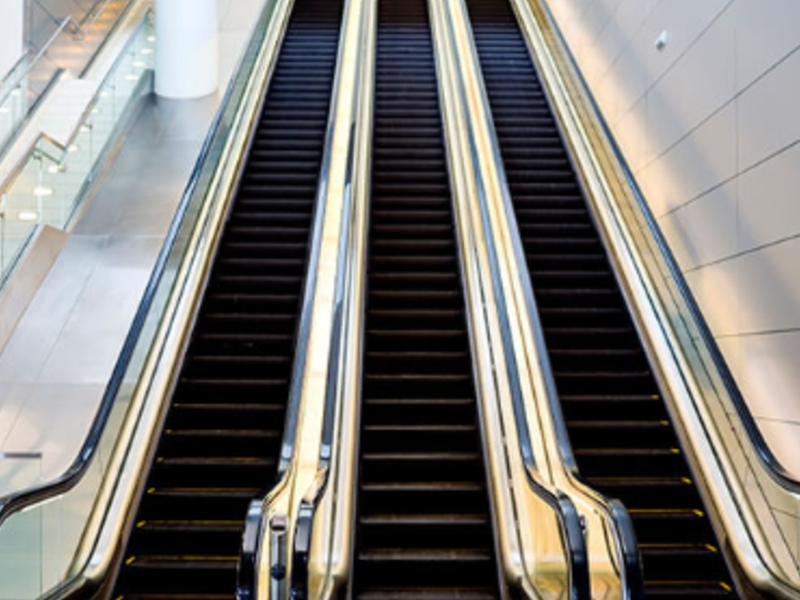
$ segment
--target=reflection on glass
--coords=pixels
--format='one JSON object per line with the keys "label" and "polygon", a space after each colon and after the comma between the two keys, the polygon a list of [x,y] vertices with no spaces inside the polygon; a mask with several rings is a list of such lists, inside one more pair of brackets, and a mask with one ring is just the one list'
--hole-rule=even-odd
{"label": "reflection on glass", "polygon": [[[26,162],[7,180],[0,192],[0,286],[5,281],[39,226],[46,225],[60,229],[68,228],[89,186],[92,182],[107,147],[112,142],[119,124],[143,89],[153,65],[154,44],[148,40],[153,34],[149,16],[143,23],[102,84],[66,145],[44,136],[33,147]],[[14,124],[13,117],[24,112],[26,98],[20,89],[19,93],[9,93],[0,111],[0,129],[5,122],[11,128]]]}

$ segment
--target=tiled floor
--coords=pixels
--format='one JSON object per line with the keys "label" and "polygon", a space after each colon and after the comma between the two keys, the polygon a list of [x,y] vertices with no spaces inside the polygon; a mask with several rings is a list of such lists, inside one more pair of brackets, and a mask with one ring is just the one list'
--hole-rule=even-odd
{"label": "tiled floor", "polygon": [[[34,458],[7,459],[0,455],[0,493],[59,475],[75,458],[92,421],[167,230],[224,91],[224,84],[218,94],[200,100],[174,101],[152,98],[144,109],[113,166],[104,179],[0,357],[0,453],[26,453]],[[226,84],[264,0],[220,0],[220,26],[221,82]]]}

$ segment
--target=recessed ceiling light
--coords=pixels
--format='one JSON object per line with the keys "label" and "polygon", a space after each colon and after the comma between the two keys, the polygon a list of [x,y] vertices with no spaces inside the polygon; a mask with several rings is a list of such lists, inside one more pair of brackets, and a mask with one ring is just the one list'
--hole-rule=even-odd
{"label": "recessed ceiling light", "polygon": [[53,195],[54,191],[53,188],[47,186],[41,185],[37,185],[33,190],[33,194],[38,197],[44,197]]}

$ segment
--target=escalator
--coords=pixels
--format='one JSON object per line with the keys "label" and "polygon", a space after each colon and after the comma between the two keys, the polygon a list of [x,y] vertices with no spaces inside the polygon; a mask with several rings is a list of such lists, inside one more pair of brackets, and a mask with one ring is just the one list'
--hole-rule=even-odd
{"label": "escalator", "polygon": [[312,219],[334,75],[342,4],[341,0],[296,0],[236,197],[221,242],[198,318],[141,498],[112,598],[163,600],[171,598],[222,599],[235,597],[237,564],[246,513],[251,499],[274,481],[282,437],[307,260]]}
{"label": "escalator", "polygon": [[578,182],[514,14],[508,0],[466,0],[529,271],[569,435],[582,478],[603,494],[621,499],[631,514],[640,548],[646,595],[655,598],[737,598],[726,563],[640,340]]}
{"label": "escalator", "polygon": [[375,113],[365,350],[363,371],[359,498],[353,594],[361,600],[421,598],[428,600],[488,600],[499,597],[498,579],[472,373],[471,360],[439,106],[436,73],[426,0],[381,0],[378,10]]}

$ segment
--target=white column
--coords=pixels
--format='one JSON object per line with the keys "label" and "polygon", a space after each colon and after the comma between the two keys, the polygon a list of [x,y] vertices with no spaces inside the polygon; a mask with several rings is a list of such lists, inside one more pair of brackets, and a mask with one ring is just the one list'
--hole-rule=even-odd
{"label": "white column", "polygon": [[22,55],[24,50],[24,12],[25,0],[2,0],[2,18],[0,18],[0,78],[1,80],[16,63]]}
{"label": "white column", "polygon": [[212,93],[218,88],[218,37],[217,0],[156,0],[156,93],[164,97],[185,99],[201,97]]}

